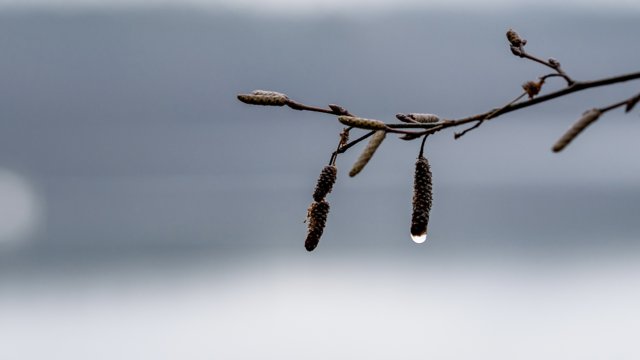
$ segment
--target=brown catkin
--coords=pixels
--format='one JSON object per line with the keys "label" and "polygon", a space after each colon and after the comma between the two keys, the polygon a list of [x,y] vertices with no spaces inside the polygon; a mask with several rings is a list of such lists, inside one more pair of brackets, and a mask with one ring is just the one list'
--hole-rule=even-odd
{"label": "brown catkin", "polygon": [[323,200],[321,201],[316,201],[311,204],[308,210],[307,218],[308,232],[305,242],[305,247],[307,251],[312,251],[316,248],[323,233],[329,211],[329,203]]}
{"label": "brown catkin", "polygon": [[324,199],[328,193],[330,193],[334,184],[336,180],[337,172],[336,166],[330,165],[324,167],[318,179],[313,195],[313,199],[318,202]]}
{"label": "brown catkin", "polygon": [[240,94],[236,97],[242,102],[253,105],[274,106],[284,106],[289,99],[286,95],[278,92],[261,90],[256,90],[249,94]]}
{"label": "brown catkin", "polygon": [[372,157],[377,149],[380,145],[386,136],[386,132],[382,130],[375,132],[365,148],[353,166],[349,173],[349,176],[352,177],[356,176],[366,165]]}
{"label": "brown catkin", "polygon": [[597,109],[592,109],[583,113],[582,117],[572,125],[554,145],[552,149],[554,153],[555,152],[559,152],[563,150],[574,139],[585,129],[592,123],[596,121],[601,115],[601,111]]}
{"label": "brown catkin", "polygon": [[428,160],[421,155],[416,162],[414,178],[413,207],[411,229],[411,234],[414,236],[420,236],[426,234],[432,202],[432,176]]}
{"label": "brown catkin", "polygon": [[382,130],[386,129],[386,124],[383,122],[378,120],[362,118],[350,116],[339,116],[338,119],[341,123],[345,125],[363,129],[376,130]]}

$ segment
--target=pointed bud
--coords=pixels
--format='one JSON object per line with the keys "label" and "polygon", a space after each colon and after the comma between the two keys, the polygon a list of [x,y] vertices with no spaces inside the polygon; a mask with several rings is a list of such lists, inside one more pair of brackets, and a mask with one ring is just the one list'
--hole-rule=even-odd
{"label": "pointed bud", "polygon": [[537,95],[540,91],[542,86],[541,82],[528,81],[522,85],[522,87],[529,97],[531,99]]}
{"label": "pointed bud", "polygon": [[411,234],[414,241],[418,243],[424,242],[426,238],[430,212],[432,204],[432,176],[428,160],[421,155],[416,162],[415,167],[414,180],[413,207],[411,229]]}
{"label": "pointed bud", "polygon": [[255,90],[250,94],[240,94],[236,97],[242,102],[253,105],[274,106],[284,106],[289,99],[286,95],[278,92],[270,91],[259,90]]}
{"label": "pointed bud", "polygon": [[633,109],[638,102],[640,102],[640,94],[638,94],[638,95],[631,99],[627,102],[625,108],[625,112],[627,113],[633,110]]}
{"label": "pointed bud", "polygon": [[350,126],[363,129],[376,130],[383,130],[387,128],[384,122],[378,120],[361,118],[357,117],[349,116],[338,116],[338,120],[343,124],[347,126]]}
{"label": "pointed bud", "polygon": [[597,109],[592,109],[583,113],[582,117],[571,126],[567,131],[554,145],[552,149],[555,152],[560,152],[574,139],[585,129],[592,123],[596,121],[600,117],[601,111]]}
{"label": "pointed bud", "polygon": [[329,203],[323,200],[319,202],[313,202],[308,209],[307,217],[308,233],[305,242],[305,247],[308,251],[312,251],[316,248],[323,233],[329,211]]}
{"label": "pointed bud", "polygon": [[526,43],[513,29],[509,29],[506,34],[506,36],[508,40],[511,45],[518,48],[525,45]]}
{"label": "pointed bud", "polygon": [[344,108],[338,105],[334,104],[330,104],[328,105],[331,110],[340,115],[343,115],[348,114],[348,111]]}
{"label": "pointed bud", "polygon": [[377,149],[380,145],[386,136],[386,132],[382,130],[376,131],[359,157],[353,166],[349,173],[349,176],[352,177],[356,176],[367,164],[374,154]]}
{"label": "pointed bud", "polygon": [[337,170],[336,166],[329,165],[324,167],[317,182],[313,197],[314,201],[321,201],[325,198],[327,194],[331,192],[337,176]]}

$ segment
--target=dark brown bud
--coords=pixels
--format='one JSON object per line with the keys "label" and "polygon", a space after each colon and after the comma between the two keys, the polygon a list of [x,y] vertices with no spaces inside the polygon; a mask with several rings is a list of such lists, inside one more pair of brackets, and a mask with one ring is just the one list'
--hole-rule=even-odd
{"label": "dark brown bud", "polygon": [[318,202],[323,200],[327,194],[331,192],[333,186],[336,180],[337,172],[337,167],[330,165],[324,167],[317,182],[315,190],[313,195],[313,199]]}
{"label": "dark brown bud", "polygon": [[508,40],[511,45],[518,48],[525,45],[526,43],[513,29],[509,29],[506,34]]}
{"label": "dark brown bud", "polygon": [[411,235],[414,242],[418,243],[422,243],[426,238],[428,224],[430,211],[432,204],[432,176],[428,160],[421,155],[416,162],[415,167],[413,201],[413,207],[411,229]]}
{"label": "dark brown bud", "polygon": [[340,115],[347,115],[348,113],[348,111],[344,108],[338,105],[334,104],[328,104],[329,108],[335,112]]}
{"label": "dark brown bud", "polygon": [[522,87],[529,97],[531,99],[537,95],[540,91],[542,87],[542,83],[540,82],[528,81],[522,85]]}
{"label": "dark brown bud", "polygon": [[329,203],[323,200],[318,202],[313,202],[308,209],[307,217],[308,233],[305,242],[305,247],[308,251],[312,251],[316,248],[323,233],[329,211]]}
{"label": "dark brown bud", "polygon": [[555,152],[560,152],[574,139],[585,129],[592,123],[596,121],[601,115],[601,111],[597,109],[592,109],[583,113],[582,117],[571,126],[567,131],[554,145],[552,149]]}
{"label": "dark brown bud", "polygon": [[270,91],[259,90],[255,90],[250,94],[239,94],[237,97],[239,100],[247,104],[255,105],[272,106],[284,106],[289,99],[286,95],[278,92]]}
{"label": "dark brown bud", "polygon": [[640,94],[638,94],[638,95],[632,98],[628,101],[627,102],[625,108],[625,112],[627,113],[633,110],[633,109],[638,102],[640,102]]}

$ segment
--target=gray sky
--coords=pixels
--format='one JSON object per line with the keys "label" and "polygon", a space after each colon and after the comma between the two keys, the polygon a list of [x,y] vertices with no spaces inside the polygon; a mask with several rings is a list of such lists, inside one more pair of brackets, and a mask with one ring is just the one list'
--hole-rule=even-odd
{"label": "gray sky", "polygon": [[[387,8],[409,7],[432,8],[478,8],[492,11],[497,8],[506,9],[528,6],[543,8],[549,6],[558,7],[557,1],[549,0],[488,0],[484,1],[464,0],[430,0],[426,1],[412,0],[309,0],[302,1],[288,0],[150,0],[0,0],[0,8],[48,7],[61,8],[94,7],[148,6],[167,5],[186,5],[212,7],[224,7],[253,10],[260,13],[289,11],[300,12],[326,12],[352,10],[361,10],[364,6],[368,10],[383,10]],[[640,11],[640,2],[633,0],[567,0],[562,2],[561,7],[570,8],[576,7],[589,10],[600,11],[606,9],[615,10],[619,9]]]}

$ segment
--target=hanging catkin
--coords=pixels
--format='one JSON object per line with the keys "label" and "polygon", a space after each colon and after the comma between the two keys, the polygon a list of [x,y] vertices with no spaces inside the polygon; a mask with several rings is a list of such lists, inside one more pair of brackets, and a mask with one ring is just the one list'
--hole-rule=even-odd
{"label": "hanging catkin", "polygon": [[377,149],[380,145],[386,136],[386,131],[380,130],[376,131],[359,157],[353,166],[349,173],[349,176],[352,177],[356,176],[366,165],[372,157]]}
{"label": "hanging catkin", "polygon": [[413,207],[411,230],[411,235],[414,237],[426,236],[430,210],[432,203],[432,176],[428,160],[421,155],[416,162],[414,178]]}
{"label": "hanging catkin", "polygon": [[334,165],[329,165],[324,167],[318,179],[313,196],[314,201],[320,201],[324,199],[328,193],[330,193],[334,184],[336,180],[337,173],[337,169]]}
{"label": "hanging catkin", "polygon": [[584,130],[592,123],[596,121],[601,115],[601,111],[597,109],[592,109],[585,112],[579,120],[574,123],[560,139],[556,142],[552,148],[553,152],[560,152]]}
{"label": "hanging catkin", "polygon": [[329,203],[323,200],[321,201],[315,201],[309,206],[307,217],[308,233],[305,242],[305,247],[307,251],[313,251],[317,246],[322,235],[326,222],[327,217],[329,210]]}

